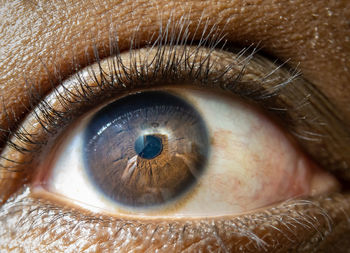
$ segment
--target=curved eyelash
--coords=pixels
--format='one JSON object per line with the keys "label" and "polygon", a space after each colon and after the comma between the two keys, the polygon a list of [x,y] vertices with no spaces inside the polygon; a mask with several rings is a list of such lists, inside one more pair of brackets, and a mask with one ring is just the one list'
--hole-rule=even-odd
{"label": "curved eyelash", "polygon": [[[50,73],[44,62],[42,62],[51,78],[49,80],[52,90],[64,111],[57,110],[46,101],[41,98],[40,85],[37,85],[27,77],[25,84],[28,88],[28,95],[30,103],[29,107],[23,106],[27,113],[32,112],[37,121],[48,136],[54,135],[60,127],[70,121],[75,113],[71,106],[91,104],[98,92],[105,91],[125,91],[133,88],[150,86],[154,80],[161,80],[180,81],[184,80],[198,82],[200,86],[211,86],[215,85],[253,101],[271,100],[282,88],[291,83],[301,74],[296,70],[289,73],[288,77],[282,80],[280,76],[274,77],[275,72],[287,62],[280,65],[258,80],[243,81],[246,69],[251,60],[259,50],[259,44],[246,47],[239,51],[232,63],[227,65],[225,69],[213,75],[215,62],[211,60],[212,51],[225,49],[232,50],[227,44],[224,32],[215,26],[209,28],[208,23],[204,23],[204,28],[199,40],[195,40],[200,22],[194,34],[189,33],[189,26],[184,19],[177,22],[169,22],[165,28],[160,27],[158,36],[154,39],[156,35],[152,35],[149,40],[154,42],[141,41],[134,36],[131,40],[129,48],[129,63],[125,63],[120,56],[121,52],[118,45],[118,35],[111,32],[110,37],[108,55],[106,48],[102,48],[102,55],[114,56],[113,60],[109,61],[109,73],[105,72],[101,65],[101,58],[97,44],[93,44],[93,60],[86,53],[86,62],[97,64],[98,70],[88,68],[90,79],[95,80],[93,87],[78,72],[72,76],[78,83],[73,92],[64,86],[64,79],[57,65],[54,73]],[[0,127],[0,131],[7,133],[4,142],[10,148],[23,154],[37,153],[47,142],[28,132],[23,126],[15,130]],[[20,166],[24,164],[30,164],[34,156],[25,161],[17,161],[8,157],[0,156],[0,168],[9,172],[21,171]],[[150,50],[156,48],[156,53],[150,61],[145,60],[135,53],[135,49],[139,49],[144,47]],[[21,121],[15,116],[10,116],[3,105],[6,117],[9,122],[14,118],[17,123]],[[73,70],[78,71],[83,67],[73,58]],[[271,103],[267,101],[268,109],[284,110],[284,108],[271,108]],[[236,75],[227,75],[234,68]],[[202,48],[207,48],[208,52],[203,55]],[[263,87],[262,83],[273,84],[268,87]],[[59,80],[59,86],[55,85],[54,80]],[[62,87],[64,92],[58,91],[58,87]],[[197,61],[191,60],[196,57]],[[237,65],[240,68],[237,72]],[[182,76],[185,71],[186,76]]]}
{"label": "curved eyelash", "polygon": [[[100,232],[112,228],[115,232],[114,236],[118,239],[118,234],[125,232],[131,238],[143,237],[145,243],[157,238],[175,243],[173,237],[189,241],[194,238],[203,238],[203,234],[217,242],[223,251],[242,251],[235,246],[241,246],[241,241],[246,241],[243,247],[249,252],[262,251],[267,252],[275,248],[274,241],[286,241],[287,246],[281,250],[293,247],[298,248],[303,245],[295,244],[306,234],[298,232],[298,227],[307,233],[307,237],[315,241],[324,240],[338,225],[333,213],[326,209],[322,203],[327,197],[321,197],[318,201],[307,199],[290,199],[277,206],[258,213],[247,214],[237,217],[218,219],[208,219],[200,221],[175,221],[155,222],[130,221],[101,216],[96,217],[96,214],[82,214],[74,210],[63,208],[44,200],[28,197],[30,191],[27,189],[21,194],[13,198],[11,202],[5,204],[0,215],[0,222],[7,224],[6,216],[18,216],[16,223],[20,230],[15,233],[27,235],[29,231],[43,228],[52,230],[59,227],[62,231],[62,226],[71,233],[64,233],[73,237],[76,227],[86,228],[85,233],[94,233],[95,224],[99,224]],[[335,205],[340,204],[341,198],[331,202]],[[148,230],[153,236],[143,236]],[[266,234],[266,230],[272,231]],[[77,234],[78,238],[81,234]]]}

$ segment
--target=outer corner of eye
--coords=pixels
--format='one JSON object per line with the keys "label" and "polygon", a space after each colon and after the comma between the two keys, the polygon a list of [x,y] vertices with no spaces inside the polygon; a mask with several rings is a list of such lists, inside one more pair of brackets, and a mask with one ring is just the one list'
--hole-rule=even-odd
{"label": "outer corner of eye", "polygon": [[336,189],[338,184],[334,177],[321,169],[305,155],[273,121],[257,110],[235,98],[203,90],[184,88],[167,88],[160,90],[144,91],[122,97],[85,116],[64,134],[39,168],[34,184],[34,193],[48,192],[78,206],[101,210],[111,214],[145,217],[209,217],[241,214],[272,205],[295,197],[317,195]]}

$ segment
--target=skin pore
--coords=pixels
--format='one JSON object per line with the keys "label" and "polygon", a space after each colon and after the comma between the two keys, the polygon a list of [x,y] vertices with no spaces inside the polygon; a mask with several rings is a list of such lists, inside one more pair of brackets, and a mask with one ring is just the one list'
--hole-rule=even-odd
{"label": "skin pore", "polygon": [[[259,43],[265,52],[283,61],[288,59],[291,66],[298,66],[302,73],[324,96],[345,128],[350,125],[350,88],[348,84],[350,79],[350,4],[347,0],[330,2],[320,1],[309,3],[302,1],[285,2],[265,1],[209,1],[97,1],[47,3],[42,1],[3,2],[1,7],[0,60],[0,95],[8,115],[4,110],[0,110],[0,125],[2,129],[15,129],[30,101],[27,96],[29,87],[25,83],[26,78],[39,87],[40,96],[44,96],[60,81],[52,75],[58,67],[61,76],[66,77],[75,72],[72,61],[72,53],[80,66],[87,66],[86,55],[93,59],[93,44],[99,50],[99,54],[102,58],[109,46],[110,30],[117,31],[120,50],[128,49],[131,39],[136,35],[140,41],[147,40],[170,20],[179,20],[185,18],[192,22],[189,28],[193,32],[198,29],[198,35],[206,27],[216,26],[225,31],[225,38],[233,44],[248,46],[252,43]],[[168,249],[175,251],[222,250],[223,252],[235,249],[256,252],[249,238],[239,234],[243,227],[254,226],[245,220],[266,219],[265,227],[277,220],[277,216],[273,219],[265,213],[242,217],[231,224],[219,220],[214,226],[210,226],[211,221],[151,222],[145,224],[141,222],[128,223],[109,217],[95,217],[91,214],[83,214],[62,205],[29,199],[24,201],[33,210],[28,218],[43,225],[31,230],[23,230],[26,236],[17,235],[11,239],[16,241],[11,250],[34,250],[26,248],[26,240],[37,240],[37,250],[64,251],[85,240],[89,240],[82,249],[87,251],[110,250],[118,249],[127,251],[138,246],[141,252],[147,249],[151,252],[163,245],[168,245]],[[299,229],[297,238],[275,235],[277,240],[269,239],[268,234],[272,237],[276,231],[267,231],[259,227],[251,230],[262,239],[265,235],[270,246],[262,245],[260,251],[287,250],[279,245],[285,245],[293,250],[310,252],[310,247],[326,251],[344,252],[349,247],[348,242],[350,227],[346,218],[350,211],[350,200],[343,195],[331,200],[326,196],[318,201],[332,217],[335,229],[321,240],[315,230]],[[63,230],[68,227],[73,231],[71,241],[59,235],[57,225],[45,226],[45,217],[41,214],[54,209],[60,211],[67,220],[59,222]],[[9,250],[10,246],[1,245],[1,241],[11,238],[11,227],[7,227],[8,233],[0,233],[0,250]],[[322,216],[311,208],[307,210],[298,210],[303,213]],[[68,220],[75,221],[82,225],[74,229],[69,227]],[[319,228],[327,227],[326,220],[319,219]],[[170,236],[171,231],[181,230],[183,234],[183,238],[178,234]],[[17,214],[8,213],[5,219],[15,218]],[[288,222],[292,222],[293,215],[289,213],[290,217],[283,216]],[[225,235],[220,231],[226,231],[237,236]],[[147,237],[153,237],[154,241],[152,245]],[[1,132],[2,139],[6,138],[6,132]],[[154,236],[158,230],[165,233]],[[344,169],[344,174],[349,175],[349,170]],[[329,125],[329,133],[335,126]],[[339,154],[346,158],[350,154]],[[289,209],[288,202],[283,209]],[[125,244],[121,243],[124,239],[129,241]],[[207,234],[216,235],[211,239]],[[196,28],[200,19],[202,24]],[[1,215],[7,211],[2,209]],[[0,142],[2,148],[5,143]]]}

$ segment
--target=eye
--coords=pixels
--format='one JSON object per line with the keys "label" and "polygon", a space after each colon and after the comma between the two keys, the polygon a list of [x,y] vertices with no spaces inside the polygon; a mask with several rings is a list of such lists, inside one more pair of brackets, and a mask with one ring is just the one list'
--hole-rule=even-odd
{"label": "eye", "polygon": [[[348,34],[342,33],[346,19],[340,9],[346,10],[341,3],[308,5],[301,4],[249,3],[240,0],[237,4],[222,1],[192,5],[173,2],[164,5],[151,2],[132,5],[127,1],[115,5],[97,5],[90,8],[79,5],[79,12],[69,5],[51,7],[38,3],[27,5],[24,10],[20,5],[12,6],[28,17],[27,10],[32,12],[26,22],[19,22],[9,4],[5,24],[16,24],[18,33],[13,33],[13,29],[5,29],[2,38],[9,41],[4,49],[2,96],[8,112],[0,110],[2,134],[0,164],[0,203],[12,196],[0,209],[0,251],[8,251],[18,246],[18,251],[56,251],[60,249],[78,251],[104,251],[109,248],[121,252],[133,249],[144,252],[212,251],[235,252],[334,251],[348,248],[349,224],[349,194],[345,192],[309,197],[303,196],[264,207],[246,214],[190,219],[173,219],[174,212],[165,212],[166,219],[142,219],[134,214],[140,210],[131,210],[133,217],[113,217],[75,207],[81,205],[67,198],[59,203],[57,193],[37,195],[35,183],[46,182],[36,180],[43,170],[43,176],[52,176],[52,166],[43,165],[53,157],[55,162],[61,153],[53,151],[55,147],[62,150],[61,141],[67,141],[82,119],[93,115],[109,104],[140,92],[159,91],[176,95],[196,109],[208,128],[209,124],[191,97],[192,89],[199,89],[213,100],[222,92],[231,100],[237,101],[262,114],[280,130],[298,152],[310,157],[322,168],[333,173],[345,182],[349,181],[349,131],[342,113],[340,100],[348,98],[346,90],[338,92],[347,77],[346,62],[348,50],[344,47]],[[194,61],[187,53],[188,65],[179,57],[184,50],[174,50],[180,54],[171,54],[173,43],[179,43],[184,47],[198,43],[199,49],[218,27],[226,29],[228,39],[241,45],[259,40],[266,51],[283,59],[292,58],[291,67],[301,61],[300,69],[306,75],[298,78],[293,70],[254,55],[242,54],[224,45],[225,51],[215,50],[222,47],[215,42],[205,44],[213,54],[201,50],[191,50]],[[108,26],[121,30],[118,40],[125,51],[130,40],[146,47],[162,48],[155,54],[175,57],[154,57],[157,63],[142,61],[144,54],[137,61],[132,47],[129,58],[122,55],[108,67],[99,65],[109,55],[119,55],[116,51],[108,53]],[[22,88],[22,75],[37,83],[30,90],[30,99],[25,99],[23,92],[15,93]],[[163,32],[172,39],[162,44],[146,37],[159,29]],[[190,202],[183,201],[188,192],[198,193],[194,184],[186,191],[163,205],[170,205],[177,200],[182,205]],[[45,68],[31,65],[39,62],[39,58],[48,63],[49,78],[40,72]],[[70,63],[70,54],[83,66],[92,65],[89,76],[78,64]],[[91,38],[97,39],[94,58],[91,46]],[[209,169],[208,165],[197,178],[203,179]],[[50,80],[54,91],[46,97],[50,83],[45,83]],[[145,209],[156,208],[157,212],[162,210],[158,203]],[[181,38],[173,38],[183,31],[189,32]],[[80,72],[70,79],[71,83],[66,79],[68,74]],[[65,22],[54,22],[64,14]],[[176,31],[168,33],[167,27],[175,27]],[[55,66],[62,67],[62,71],[54,72]],[[84,48],[90,57],[84,60]],[[3,121],[7,112],[9,124]],[[170,49],[165,50],[164,44],[170,44]],[[29,114],[21,126],[23,116]],[[44,88],[37,92],[35,87]],[[207,162],[212,153],[210,148]],[[123,209],[131,208],[124,204]],[[204,60],[209,55],[210,61]]]}
{"label": "eye", "polygon": [[[343,219],[338,219],[348,208],[348,196],[332,192],[338,190],[338,185],[334,178],[321,171],[322,176],[310,177],[305,191],[286,191],[282,196],[274,190],[272,194],[234,209],[229,206],[232,199],[213,204],[205,198],[212,195],[238,198],[232,191],[232,181],[227,187],[215,178],[222,188],[213,187],[211,173],[216,175],[217,169],[228,169],[236,162],[229,158],[233,154],[224,157],[229,162],[223,166],[211,166],[212,162],[225,160],[213,159],[212,154],[220,154],[212,141],[213,129],[217,112],[210,107],[204,111],[199,102],[219,104],[230,111],[241,109],[246,112],[243,118],[251,117],[253,122],[262,120],[272,133],[265,145],[272,140],[286,142],[281,145],[292,149],[292,154],[301,155],[301,161],[307,161],[305,170],[319,170],[306,156],[319,157],[308,138],[297,138],[300,148],[288,134],[304,137],[314,125],[309,121],[321,115],[317,104],[305,94],[312,94],[313,99],[322,99],[309,82],[284,65],[276,64],[246,49],[240,51],[227,47],[227,51],[218,49],[218,41],[203,40],[198,46],[184,44],[167,46],[160,38],[157,43],[122,53],[116,48],[112,50],[111,57],[102,60],[95,53],[95,63],[84,69],[76,65],[77,73],[61,82],[45,98],[37,100],[35,88],[30,92],[34,107],[8,142],[0,157],[1,169],[0,193],[2,202],[9,200],[2,207],[1,226],[6,227],[6,246],[18,239],[28,241],[31,248],[38,242],[59,248],[80,244],[78,249],[85,249],[93,245],[108,247],[124,250],[136,246],[143,250],[150,249],[149,244],[155,242],[152,248],[189,249],[187,245],[194,245],[194,248],[239,250],[252,249],[262,250],[275,248],[276,242],[285,249],[300,247],[295,242],[313,241],[329,234],[332,228],[341,226]],[[140,93],[159,92],[178,98],[198,113],[206,128],[209,141],[207,156],[201,170],[185,190],[160,203],[143,206],[107,196],[90,173],[84,182],[103,201],[98,203],[75,201],[71,193],[56,192],[53,186],[59,177],[55,172],[59,165],[58,160],[64,159],[62,155],[70,146],[66,144],[79,135],[77,130],[84,129],[84,136],[93,118],[111,104],[117,103]],[[326,140],[322,138],[322,152],[317,164],[335,172],[341,169],[336,164],[347,159],[332,152],[340,147],[337,139],[332,136]],[[131,151],[145,158],[155,159],[161,154],[160,149],[143,155],[137,147],[137,135]],[[327,123],[317,124],[318,129],[331,122],[337,122],[333,115],[329,118],[321,117]],[[257,181],[274,178],[269,174],[256,177]],[[85,156],[87,144],[74,159]],[[275,146],[272,152],[258,152],[263,155],[275,155]],[[209,188],[205,188],[200,182],[209,179]],[[74,177],[64,188],[76,183]],[[263,145],[254,143],[253,147],[263,149]],[[246,177],[246,182],[252,185],[251,178]],[[231,115],[221,122],[230,122]],[[226,179],[227,170],[220,176]],[[273,169],[271,164],[264,169]],[[256,168],[248,167],[251,173]],[[228,123],[227,128],[231,130],[232,126]],[[203,205],[212,209],[202,209]],[[83,160],[84,169],[88,168]],[[278,165],[282,157],[277,158]],[[91,237],[97,238],[91,243]],[[214,188],[219,192],[210,191]],[[276,189],[275,183],[271,189]]]}
{"label": "eye", "polygon": [[230,215],[249,211],[291,198],[322,193],[330,188],[320,188],[320,179],[333,183],[335,179],[319,169],[301,153],[272,121],[249,105],[234,97],[210,90],[200,90],[186,87],[176,88],[171,87],[155,91],[143,91],[125,96],[82,118],[69,132],[68,136],[64,136],[52,153],[51,159],[43,164],[43,172],[36,184],[44,186],[35,190],[39,193],[46,190],[94,210],[102,209],[112,214],[146,215],[161,217],[165,216],[172,217],[180,216],[199,217]]}
{"label": "eye", "polygon": [[[246,212],[294,197],[321,193],[336,188],[337,184],[333,178],[326,173],[320,173],[316,166],[306,158],[273,121],[254,110],[250,102],[264,106],[281,106],[276,100],[276,94],[286,85],[294,81],[292,74],[259,57],[245,56],[241,53],[233,54],[202,47],[162,46],[158,48],[146,48],[108,58],[83,70],[67,80],[47,97],[25,121],[22,130],[11,143],[16,152],[5,150],[5,163],[11,164],[15,156],[21,163],[29,161],[42,169],[32,174],[39,176],[30,179],[31,184],[42,184],[49,191],[83,203],[88,206],[102,209],[114,214],[200,217],[230,215]],[[180,130],[179,139],[183,138],[183,151],[171,148],[169,152],[179,152],[177,158],[167,162],[173,173],[165,173],[159,168],[157,173],[153,173],[159,180],[162,187],[152,184],[149,176],[133,181],[130,175],[140,178],[143,172],[132,167],[131,163],[142,159],[151,165],[152,159],[156,160],[164,155],[171,145],[176,145],[166,131]],[[146,104],[158,101],[160,108],[174,107],[180,109],[172,116],[161,112],[162,117],[167,117],[168,125],[163,122],[142,122],[146,127],[143,134],[132,119],[141,113]],[[66,137],[61,129],[70,128],[69,123],[84,111],[95,110],[92,114],[82,117]],[[121,133],[135,134],[119,143],[112,140],[118,132],[115,127],[125,124],[128,132],[121,126]],[[42,142],[46,149],[41,156],[33,159],[25,150],[33,150]],[[82,180],[80,186],[85,188],[82,194],[89,197],[82,200],[81,195],[74,195],[82,189],[70,189],[74,178]],[[159,95],[145,91],[166,86],[171,88]],[[121,159],[130,164],[126,171],[111,162],[117,162]],[[144,141],[151,141],[155,148],[143,154]],[[194,128],[186,127],[187,133],[179,127],[195,121]],[[43,197],[42,192],[35,191],[31,194]],[[319,179],[326,179],[327,184],[318,184]],[[132,94],[131,90],[140,90],[141,94]],[[96,104],[101,104],[102,108],[96,112]],[[115,101],[104,106],[106,99]],[[118,123],[118,114],[125,119]],[[103,147],[107,148],[106,152],[99,153]],[[98,164],[109,169],[105,172]],[[70,149],[81,150],[74,154]],[[154,128],[154,124],[156,132],[146,133]],[[238,97],[247,101],[240,103]],[[182,123],[182,117],[189,119]],[[166,100],[159,98],[169,96]],[[126,185],[131,181],[133,185]]]}

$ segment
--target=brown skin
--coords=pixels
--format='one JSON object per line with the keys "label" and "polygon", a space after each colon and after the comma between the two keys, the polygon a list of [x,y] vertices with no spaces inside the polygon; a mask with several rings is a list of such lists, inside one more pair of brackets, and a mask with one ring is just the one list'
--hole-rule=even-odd
{"label": "brown skin", "polygon": [[[85,58],[86,53],[92,55],[92,44],[95,43],[103,56],[103,47],[108,48],[109,31],[114,30],[118,32],[120,49],[128,48],[131,37],[136,33],[139,39],[148,39],[152,33],[159,31],[159,23],[165,25],[170,17],[174,20],[178,20],[184,15],[195,23],[189,28],[194,30],[199,19],[209,18],[208,26],[217,25],[226,31],[228,41],[246,46],[260,41],[260,46],[267,52],[282,60],[291,59],[291,66],[300,63],[299,68],[305,77],[313,83],[335,105],[344,125],[350,125],[350,88],[349,84],[350,76],[350,2],[346,0],[340,1],[315,1],[311,3],[304,1],[285,2],[265,1],[209,1],[161,1],[157,2],[141,1],[115,1],[111,3],[106,1],[77,3],[61,3],[53,4],[24,1],[17,4],[3,3],[1,8],[0,41],[0,94],[8,111],[14,112],[19,118],[28,101],[26,95],[28,91],[24,83],[25,78],[32,80],[40,88],[43,96],[51,89],[48,73],[52,73],[58,65],[63,77],[73,73],[71,62],[73,53],[80,65],[87,65]],[[334,234],[325,241],[315,243],[327,249],[327,246],[341,244],[336,248],[341,252],[348,247],[345,243],[347,238],[342,232],[350,229],[340,225]],[[166,223],[152,223],[141,226],[146,231],[152,231],[159,228],[169,232],[182,224],[175,224],[171,227]],[[101,233],[90,240],[90,245],[105,245],[99,248],[114,246],[108,242],[108,236]],[[297,239],[305,244],[314,247],[313,235],[301,230]],[[13,119],[8,120],[2,109],[0,115],[0,126],[14,128],[16,123]],[[223,234],[219,236],[228,248],[239,248],[232,238]],[[196,234],[192,242],[188,240],[186,245],[177,250],[197,244],[205,235]],[[118,227],[120,221],[108,220],[98,221],[106,227]],[[34,232],[44,234],[48,229],[44,226],[30,232],[25,231],[30,238],[35,238]],[[79,220],[79,213],[66,211],[67,215]],[[294,243],[284,241],[276,235],[281,242],[293,248]],[[200,225],[190,222],[189,228],[196,229]],[[326,208],[331,204],[323,200],[319,202]],[[114,240],[126,240],[119,233]],[[157,238],[156,245],[162,245],[162,238]],[[239,244],[247,245],[247,240],[240,239]],[[337,218],[334,223],[343,224],[342,220]],[[142,244],[139,237],[134,243],[138,245]],[[347,209],[342,205],[345,213],[349,213],[349,203]],[[15,247],[19,247],[22,243],[19,238]],[[265,235],[260,230],[256,229],[256,234]],[[336,208],[334,203],[333,213],[336,218]],[[198,34],[205,28],[201,25]],[[238,231],[230,227],[233,234]],[[213,242],[203,240],[204,244]],[[341,199],[337,203],[346,201]],[[34,202],[33,207],[39,203]],[[127,246],[133,247],[132,243]]]}

